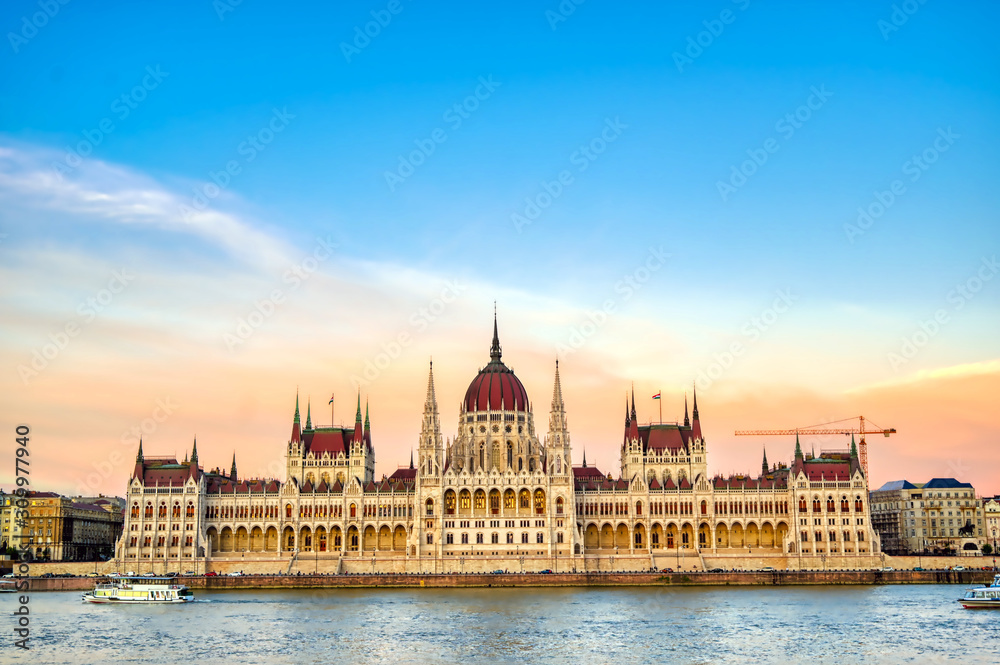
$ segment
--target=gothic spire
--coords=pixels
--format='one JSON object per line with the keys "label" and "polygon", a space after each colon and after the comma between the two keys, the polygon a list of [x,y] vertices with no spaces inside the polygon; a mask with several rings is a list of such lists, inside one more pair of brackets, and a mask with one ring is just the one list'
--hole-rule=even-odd
{"label": "gothic spire", "polygon": [[366,397],[365,418],[364,423],[364,427],[365,431],[370,430],[369,407],[368,401]]}
{"label": "gothic spire", "polygon": [[193,447],[190,459],[191,463],[196,466],[198,462],[197,444],[196,435],[194,439]]}
{"label": "gothic spire", "polygon": [[634,396],[634,383],[632,387],[631,404],[631,418],[634,422],[637,420]]}
{"label": "gothic spire", "polygon": [[410,456],[409,469],[414,469],[413,452],[413,451],[411,447]]}
{"label": "gothic spire", "polygon": [[583,453],[583,468],[587,468],[586,453],[585,447],[584,446]]}
{"label": "gothic spire", "polygon": [[296,404],[295,409],[294,418],[293,422],[296,424],[300,424],[299,401],[299,395],[297,389],[296,396]]}
{"label": "gothic spire", "polygon": [[685,392],[684,405],[684,427],[690,427],[690,422],[688,412],[688,403],[686,394]]}
{"label": "gothic spire", "polygon": [[552,412],[564,412],[564,403],[562,394],[558,360],[556,360],[555,367],[555,374],[553,394],[552,405]]}
{"label": "gothic spire", "polygon": [[359,390],[357,399],[356,424],[358,424],[362,422],[361,410],[360,405],[360,390]]}
{"label": "gothic spire", "polygon": [[231,468],[230,477],[233,482],[236,482],[237,478],[237,474],[236,457],[234,451]]}
{"label": "gothic spire", "polygon": [[496,311],[496,307],[495,305],[494,320],[494,325],[493,338],[491,348],[491,361],[497,362],[501,362],[501,349],[498,336],[497,318]]}
{"label": "gothic spire", "polygon": [[762,471],[762,475],[766,475],[768,471],[768,463],[766,455],[766,448],[765,446],[763,452]]}
{"label": "gothic spire", "polygon": [[140,440],[137,454],[136,461],[138,463],[143,463],[143,459],[142,438],[140,436]]}
{"label": "gothic spire", "polygon": [[699,414],[697,401],[696,384],[693,390],[693,410],[692,412],[693,420],[698,421],[699,419]]}
{"label": "gothic spire", "polygon": [[312,429],[311,416],[311,398],[307,400],[307,417],[306,422],[305,429],[308,430]]}
{"label": "gothic spire", "polygon": [[796,439],[795,458],[798,459],[803,457],[803,455],[800,444],[799,435],[796,431]]}
{"label": "gothic spire", "polygon": [[433,374],[433,361],[430,361],[428,380],[427,391],[425,402],[425,411],[432,410],[432,409],[436,411],[437,408]]}
{"label": "gothic spire", "polygon": [[851,445],[850,454],[852,458],[858,457],[858,452],[854,436],[852,432],[851,439]]}

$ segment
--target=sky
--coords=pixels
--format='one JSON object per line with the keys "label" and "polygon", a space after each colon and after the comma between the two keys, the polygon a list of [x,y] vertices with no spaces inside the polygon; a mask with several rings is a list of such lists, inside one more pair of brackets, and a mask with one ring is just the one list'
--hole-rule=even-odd
{"label": "sky", "polygon": [[[872,489],[890,480],[956,476],[984,495],[1000,494],[1000,368],[999,187],[1000,49],[994,36],[1000,10],[994,3],[890,2],[801,3],[740,1],[615,4],[598,0],[491,4],[404,0],[300,4],[281,8],[251,0],[156,3],[14,1],[0,8],[0,428],[12,457],[18,425],[30,427],[31,487],[75,495],[124,494],[141,431],[146,455],[185,455],[196,436],[203,465],[228,468],[235,454],[241,475],[282,478],[296,392],[318,424],[352,423],[358,397],[370,408],[379,477],[407,464],[418,433],[431,358],[445,437],[455,436],[460,399],[488,357],[495,305],[504,357],[527,388],[540,433],[547,427],[555,362],[559,360],[575,458],[618,476],[625,393],[634,390],[640,421],[676,421],[696,387],[712,474],[755,471],[766,446],[769,461],[790,461],[795,440],[787,436],[736,437],[735,429],[791,429],[863,416],[897,434],[869,438]],[[832,435],[805,439],[806,450],[844,449],[850,440]],[[14,462],[0,464],[0,488],[14,484]]]}

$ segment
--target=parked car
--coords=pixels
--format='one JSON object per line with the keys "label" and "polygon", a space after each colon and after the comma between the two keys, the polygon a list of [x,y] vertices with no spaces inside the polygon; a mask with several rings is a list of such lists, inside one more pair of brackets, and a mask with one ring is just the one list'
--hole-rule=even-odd
{"label": "parked car", "polygon": [[766,566],[761,569],[762,572],[776,572],[776,568],[772,566]]}
{"label": "parked car", "polygon": [[215,571],[209,571],[204,574],[204,576],[209,577],[214,576],[218,576],[218,573]]}
{"label": "parked car", "polygon": [[155,573],[150,571],[151,572],[149,572],[142,574],[142,577],[156,577],[156,575]]}
{"label": "parked car", "polygon": [[540,572],[540,574],[553,574],[553,571],[550,569],[544,569],[538,572]]}
{"label": "parked car", "polygon": [[709,570],[706,572],[717,573],[721,573],[726,571],[722,568],[713,568]]}
{"label": "parked car", "polygon": [[505,571],[502,569],[497,569],[492,571],[493,574],[504,574]]}
{"label": "parked car", "polygon": [[894,571],[894,568],[890,566],[886,566],[881,569],[884,572],[889,572]]}
{"label": "parked car", "polygon": [[953,567],[952,570],[957,571],[964,571],[967,569],[963,566],[959,565]]}
{"label": "parked car", "polygon": [[197,574],[193,571],[185,571],[184,574],[186,576],[193,576]]}
{"label": "parked car", "polygon": [[99,573],[95,572],[88,572],[85,576],[91,578],[95,577],[99,577],[101,576]]}
{"label": "parked car", "polygon": [[125,576],[129,576],[133,577],[137,574],[133,571],[129,571],[125,573]]}
{"label": "parked car", "polygon": [[672,573],[674,572],[672,568],[663,568],[658,572],[665,573]]}
{"label": "parked car", "polygon": [[235,571],[228,573],[228,576],[234,577],[238,577],[243,575],[244,574],[240,571]]}

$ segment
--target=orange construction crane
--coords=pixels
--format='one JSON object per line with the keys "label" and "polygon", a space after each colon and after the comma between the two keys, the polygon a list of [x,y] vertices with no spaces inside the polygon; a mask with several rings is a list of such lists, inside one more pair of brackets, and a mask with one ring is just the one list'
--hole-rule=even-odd
{"label": "orange construction crane", "polygon": [[[860,461],[866,480],[869,481],[866,434],[882,434],[887,437],[897,432],[895,428],[881,429],[883,428],[866,429],[866,420],[864,416],[800,428],[787,430],[736,430],[734,435],[784,435],[807,434],[817,435],[840,434],[860,434],[859,451]],[[856,419],[860,421],[859,428],[831,428],[825,427]]]}

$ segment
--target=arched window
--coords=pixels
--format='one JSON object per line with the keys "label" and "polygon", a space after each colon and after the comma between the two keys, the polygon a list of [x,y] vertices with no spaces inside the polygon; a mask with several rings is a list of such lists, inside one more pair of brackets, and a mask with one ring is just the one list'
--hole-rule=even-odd
{"label": "arched window", "polygon": [[512,533],[507,533],[506,537],[507,543],[508,544],[513,544],[514,542],[514,534]]}
{"label": "arched window", "polygon": [[855,505],[855,511],[858,512],[862,512],[863,510],[863,504],[862,500],[860,496],[856,496]]}
{"label": "arched window", "polygon": [[523,508],[527,509],[530,508],[530,492],[526,489],[522,489],[519,494],[519,508]]}
{"label": "arched window", "polygon": [[291,518],[292,516],[292,508],[291,504],[286,504],[286,518]]}
{"label": "arched window", "polygon": [[841,512],[849,512],[850,508],[848,500],[846,496],[842,496],[841,503]]}
{"label": "arched window", "polygon": [[507,443],[507,467],[512,469],[513,465],[513,444],[510,440]]}
{"label": "arched window", "polygon": [[518,472],[524,471],[523,470],[523,458],[518,458]]}
{"label": "arched window", "polygon": [[529,473],[534,473],[535,469],[535,460],[536,459],[533,458],[529,459]]}
{"label": "arched window", "polygon": [[539,544],[543,544],[544,540],[544,537],[542,532],[538,532],[536,535],[536,543]]}
{"label": "arched window", "polygon": [[545,494],[543,490],[537,489],[534,494],[534,505],[536,514],[543,514],[545,511]]}
{"label": "arched window", "polygon": [[166,517],[167,511],[166,503],[162,502],[159,504],[158,517]]}
{"label": "arched window", "polygon": [[193,517],[194,515],[194,506],[192,502],[188,502],[186,510],[186,517]]}
{"label": "arched window", "polygon": [[704,500],[702,500],[700,506],[701,511],[701,515],[707,515],[707,502]]}
{"label": "arched window", "polygon": [[180,504],[176,501],[173,506],[172,512],[172,516],[175,517],[180,517]]}
{"label": "arched window", "polygon": [[832,496],[829,496],[827,502],[827,512],[834,512],[835,510],[835,505],[834,500]]}
{"label": "arched window", "polygon": [[448,490],[445,494],[444,500],[445,512],[446,515],[453,515],[455,512],[456,499],[455,494],[453,490]]}
{"label": "arched window", "polygon": [[863,542],[865,540],[863,531],[859,531],[857,539],[859,542]]}
{"label": "arched window", "polygon": [[[352,519],[357,517],[357,508],[356,504],[352,503],[351,502],[349,509],[349,515]],[[428,499],[429,503],[433,503],[429,500]]]}
{"label": "arched window", "polygon": [[558,515],[562,515],[564,511],[564,501],[562,497],[558,497],[556,501],[556,512]]}
{"label": "arched window", "polygon": [[153,517],[153,508],[151,503],[147,502],[144,512],[144,517],[149,518]]}
{"label": "arched window", "polygon": [[801,512],[805,512],[807,511],[807,507],[806,498],[802,497],[799,502],[799,511]]}
{"label": "arched window", "polygon": [[[642,534],[640,531],[636,531],[634,535],[634,542],[636,546],[642,546]],[[700,535],[704,536],[704,532]]]}
{"label": "arched window", "polygon": [[139,514],[139,508],[138,503],[134,503],[132,504],[131,513],[131,517],[134,518],[138,518]]}
{"label": "arched window", "polygon": [[491,543],[496,544],[500,543],[499,542],[499,534],[494,532],[491,536]]}
{"label": "arched window", "polygon": [[818,497],[813,499],[813,512],[821,512],[821,503]]}
{"label": "arched window", "polygon": [[[426,512],[427,516],[432,516],[434,513],[434,504],[433,499],[429,498],[425,502]],[[354,517],[354,503],[351,506],[351,516]]]}
{"label": "arched window", "polygon": [[851,536],[849,531],[844,531],[843,534],[843,538],[844,542],[848,542],[851,540]]}

